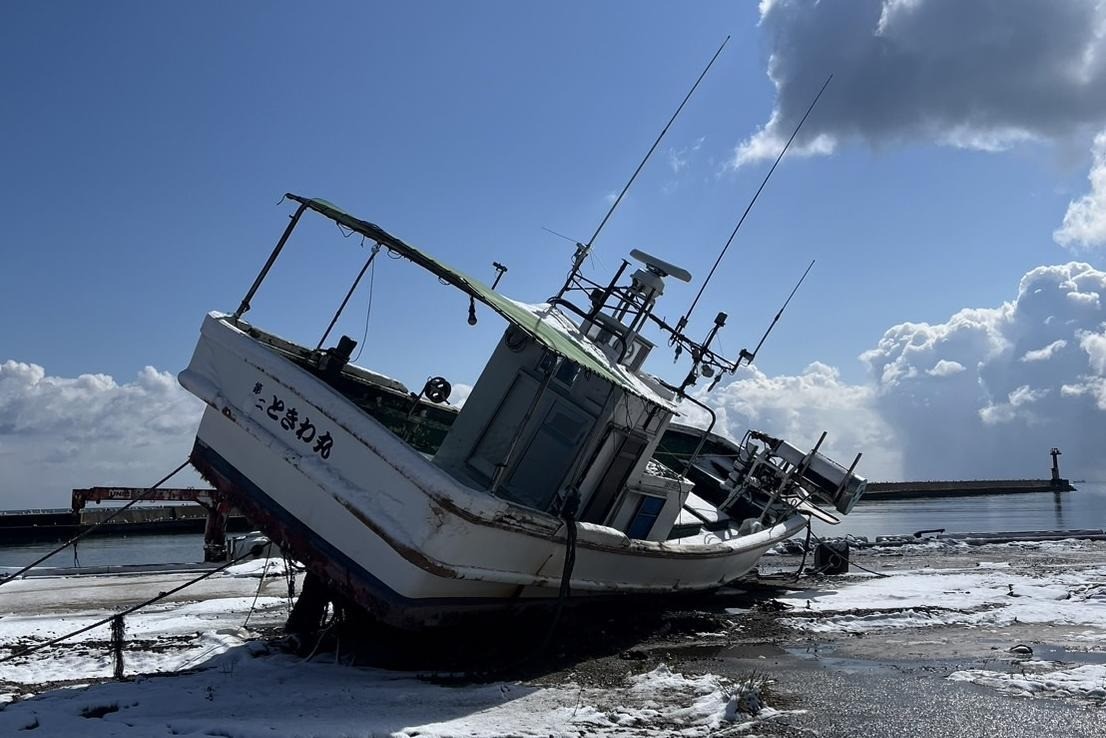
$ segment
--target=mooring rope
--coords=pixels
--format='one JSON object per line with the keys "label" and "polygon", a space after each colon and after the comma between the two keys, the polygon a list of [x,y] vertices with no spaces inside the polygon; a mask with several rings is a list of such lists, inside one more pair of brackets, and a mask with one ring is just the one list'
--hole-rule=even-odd
{"label": "mooring rope", "polygon": [[0,663],[31,654],[37,651],[57,644],[73,637],[115,621],[116,618],[122,618],[187,588],[215,574],[223,571],[244,559],[254,554],[254,549],[250,549],[239,556],[184,583],[172,589],[161,592],[157,595],[143,602],[108,616],[96,622],[39,644],[29,646],[0,658]]}
{"label": "mooring rope", "polygon": [[135,504],[146,499],[163,484],[185,468],[189,463],[188,459],[152,486],[143,491],[139,496],[120,507],[107,517],[88,528],[81,531],[76,535],[58,547],[29,564],[13,574],[0,579],[0,586],[20,577],[24,574],[71,545],[74,545],[80,540],[107,523]]}
{"label": "mooring rope", "polygon": [[574,491],[566,498],[561,514],[566,530],[565,555],[559,591],[554,613],[541,648],[541,652],[546,651],[559,624],[564,605],[570,596],[571,586],[571,579],[576,557],[577,525],[576,521],[579,503],[579,495]]}
{"label": "mooring rope", "polygon": [[266,551],[266,562],[263,568],[259,581],[258,586],[256,590],[248,612],[243,622],[242,628],[246,628],[255,610],[258,599],[263,587],[271,562],[271,551],[272,543],[270,542],[267,546],[269,550]]}

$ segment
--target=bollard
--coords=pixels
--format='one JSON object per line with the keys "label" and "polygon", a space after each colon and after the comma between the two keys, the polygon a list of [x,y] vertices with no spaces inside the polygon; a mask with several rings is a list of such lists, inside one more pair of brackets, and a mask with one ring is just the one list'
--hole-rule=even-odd
{"label": "bollard", "polygon": [[124,671],[124,661],[123,650],[125,627],[124,619],[122,615],[117,615],[111,619],[111,644],[114,660],[114,671],[113,675],[116,680],[122,680]]}

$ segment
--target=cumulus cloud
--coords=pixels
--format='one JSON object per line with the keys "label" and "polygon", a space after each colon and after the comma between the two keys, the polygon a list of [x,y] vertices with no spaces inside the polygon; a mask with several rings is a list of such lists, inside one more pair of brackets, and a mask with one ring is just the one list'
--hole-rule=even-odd
{"label": "cumulus cloud", "polygon": [[926,373],[932,376],[939,377],[947,377],[965,371],[965,367],[958,362],[941,359],[930,369]]}
{"label": "cumulus cloud", "polygon": [[[897,431],[905,474],[908,478],[1045,476],[1048,448],[1062,446],[1067,464],[1088,475],[1106,472],[1099,446],[1106,433],[1103,375],[1106,371],[1106,336],[1102,328],[1106,315],[1098,298],[1106,288],[1106,274],[1082,262],[1034,268],[1022,278],[1015,298],[999,307],[961,310],[941,324],[906,323],[889,328],[877,346],[861,355],[871,371],[876,410]],[[935,377],[928,369],[944,361],[953,361],[965,368],[951,376]]]}
{"label": "cumulus cloud", "polygon": [[1096,136],[1092,150],[1093,161],[1089,175],[1092,190],[1086,195],[1070,202],[1060,227],[1054,233],[1054,239],[1060,244],[1067,247],[1098,247],[1106,245],[1106,130]]}
{"label": "cumulus cloud", "polygon": [[872,479],[942,479],[1047,477],[1051,446],[1062,447],[1066,465],[1073,475],[1102,477],[1106,472],[1100,441],[1106,437],[1106,313],[1098,297],[1106,288],[1106,273],[1082,262],[1034,268],[1022,278],[1013,299],[997,307],[961,309],[942,323],[904,323],[888,328],[876,346],[860,355],[869,370],[869,381],[859,384],[845,383],[835,369],[816,362],[798,375],[768,377],[755,368],[743,368],[735,381],[706,397],[718,408],[720,429],[738,439],[750,426],[805,444],[811,444],[822,430],[827,430],[830,454],[848,462],[856,451],[865,452],[859,471]]}
{"label": "cumulus cloud", "polygon": [[[747,429],[752,428],[782,437],[797,445],[812,447],[823,430],[829,434],[821,450],[847,465],[859,451],[865,453],[859,471],[870,477],[885,479],[899,478],[902,465],[895,432],[879,413],[875,403],[876,395],[873,386],[852,385],[842,380],[837,369],[816,361],[798,375],[767,376],[754,366],[740,369],[736,379],[703,398],[716,409],[718,419],[716,431],[739,440]],[[707,419],[702,411],[689,405],[681,409],[692,423],[704,425]]]}
{"label": "cumulus cloud", "polygon": [[1063,339],[1058,339],[1040,349],[1026,351],[1019,361],[1026,362],[1045,361],[1049,359],[1058,351],[1066,347],[1068,342]]}
{"label": "cumulus cloud", "polygon": [[452,387],[449,403],[458,408],[462,407],[467,400],[472,391],[473,386],[465,383],[454,383]]}
{"label": "cumulus cloud", "polygon": [[[831,153],[842,141],[859,140],[875,145],[916,139],[957,147],[996,151],[1025,140],[1062,138],[1099,124],[1106,112],[1106,5],[1096,0],[977,0],[969,3],[940,0],[852,0],[848,2],[818,2],[814,0],[761,0],[761,26],[771,48],[767,72],[776,88],[776,103],[768,122],[735,150],[734,167],[775,156],[830,71],[835,80],[792,147],[800,154]],[[1072,222],[1082,224],[1083,211],[1078,208]]]}
{"label": "cumulus cloud", "polygon": [[[37,364],[7,361],[0,364],[0,508],[67,507],[71,488],[99,485],[145,486],[152,483],[186,459],[203,405],[179,386],[172,374],[146,366],[133,381],[122,383],[105,374],[87,374],[72,378],[51,376]],[[172,483],[185,486],[202,484],[195,475],[182,473]]]}

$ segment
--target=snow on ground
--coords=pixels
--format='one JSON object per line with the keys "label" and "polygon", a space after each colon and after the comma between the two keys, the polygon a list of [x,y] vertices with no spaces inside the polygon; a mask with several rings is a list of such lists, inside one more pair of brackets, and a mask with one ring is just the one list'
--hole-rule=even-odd
{"label": "snow on ground", "polygon": [[[573,685],[537,686],[513,681],[446,687],[420,679],[417,674],[347,666],[324,654],[309,661],[272,650],[242,626],[257,591],[264,563],[250,562],[228,570],[152,607],[127,617],[126,682],[104,681],[112,671],[107,625],[75,638],[71,642],[0,664],[0,736],[31,728],[34,736],[159,736],[197,734],[245,738],[276,735],[328,736],[369,735],[420,736],[677,735],[693,738],[720,730],[744,734],[759,721],[781,714],[762,704],[755,685],[731,682],[713,675],[683,675],[664,666],[627,678],[623,687],[599,688]],[[0,597],[0,657],[89,623],[196,576],[192,573],[35,578],[9,583]],[[285,581],[275,576],[265,582],[249,625],[278,625],[286,615]]]}
{"label": "snow on ground", "polygon": [[1023,664],[1023,673],[1008,673],[977,669],[957,671],[948,676],[949,680],[971,682],[996,689],[1014,696],[1060,698],[1074,698],[1100,704],[1106,701],[1106,665],[1091,664],[1065,668],[1054,668],[1058,665],[1051,662],[1036,661]]}
{"label": "snow on ground", "polygon": [[1013,568],[1005,562],[994,563],[982,562],[974,569],[929,569],[899,572],[886,577],[855,580],[835,588],[794,592],[778,599],[796,609],[787,622],[797,629],[821,633],[860,632],[942,625],[1002,627],[1016,623],[1085,626],[1088,638],[1106,642],[1106,566]]}
{"label": "snow on ground", "polygon": [[291,656],[268,653],[264,645],[256,642],[232,649],[208,662],[204,670],[173,676],[140,677],[133,682],[109,682],[85,688],[56,690],[8,705],[0,714],[0,735],[35,726],[34,735],[100,737],[196,734],[243,738],[278,735],[299,736],[503,736],[657,735],[706,736],[724,726],[739,732],[779,713],[761,705],[758,698],[713,676],[684,676],[664,666],[629,679],[626,687],[601,689],[574,686],[536,687],[520,683],[502,682],[456,687],[431,684],[411,674],[339,665],[324,658],[309,662]]}
{"label": "snow on ground", "polygon": [[[252,605],[249,626],[278,625],[287,615],[288,600],[278,595],[288,591],[283,575],[283,560],[271,559],[262,593],[257,590],[267,561],[250,561],[233,567],[175,595],[125,617],[125,674],[171,671],[186,668],[243,643],[253,635],[243,625]],[[62,577],[38,577],[7,583],[0,595],[0,657],[84,627],[197,576],[197,572],[171,574]],[[10,691],[4,685],[32,685],[50,682],[101,678],[111,674],[113,662],[107,645],[111,626],[104,625],[42,650],[0,664],[0,692]]]}

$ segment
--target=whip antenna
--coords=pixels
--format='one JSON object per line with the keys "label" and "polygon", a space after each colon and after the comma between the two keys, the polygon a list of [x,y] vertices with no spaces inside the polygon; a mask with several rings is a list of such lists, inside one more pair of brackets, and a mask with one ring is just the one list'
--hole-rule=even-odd
{"label": "whip antenna", "polygon": [[780,319],[783,313],[810,271],[815,264],[815,260],[812,260],[771,322],[769,326],[754,349],[751,353],[744,349],[740,353],[738,363],[744,358],[750,365],[755,359],[757,354],[767,338]]}
{"label": "whip antenna", "polygon": [[577,243],[577,251],[574,261],[573,268],[557,296],[560,297],[570,285],[572,280],[596,239],[634,181],[650,158],[668,130],[701,82],[730,39],[728,35],[712,57],[687,94],[660,133],[617,197],[612,204],[586,245]]}
{"label": "whip antenna", "polygon": [[773,173],[802,127],[805,121],[812,111],[834,75],[830,74],[813,100],[756,191],[724,246],[690,306],[684,315],[678,322],[677,331],[681,331],[686,325],[702,294],[736,235]]}

